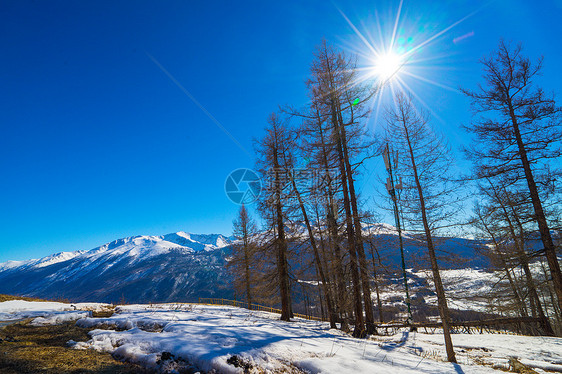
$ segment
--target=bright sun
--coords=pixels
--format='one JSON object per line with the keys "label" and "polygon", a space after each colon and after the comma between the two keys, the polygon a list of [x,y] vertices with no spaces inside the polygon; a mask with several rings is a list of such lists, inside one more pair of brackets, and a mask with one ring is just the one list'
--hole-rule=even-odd
{"label": "bright sun", "polygon": [[401,55],[392,52],[388,52],[378,56],[373,67],[374,74],[383,80],[387,80],[392,78],[401,68],[404,64],[405,61]]}

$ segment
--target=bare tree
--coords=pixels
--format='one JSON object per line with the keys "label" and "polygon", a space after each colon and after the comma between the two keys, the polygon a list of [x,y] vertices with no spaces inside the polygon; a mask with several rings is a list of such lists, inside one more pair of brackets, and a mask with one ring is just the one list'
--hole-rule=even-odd
{"label": "bare tree", "polygon": [[509,258],[503,242],[501,229],[498,228],[495,212],[495,208],[490,206],[486,206],[476,202],[474,209],[474,217],[472,223],[482,234],[483,238],[490,241],[489,249],[485,252],[491,260],[493,265],[495,265],[504,272],[505,276],[509,283],[518,312],[521,317],[528,317],[527,307],[523,300],[521,291],[516,282],[512,274],[512,270],[508,264]]}
{"label": "bare tree", "polygon": [[254,240],[257,233],[257,228],[255,222],[250,216],[245,206],[243,204],[239,211],[238,216],[233,223],[233,234],[237,241],[232,247],[232,257],[228,264],[233,272],[235,280],[235,286],[240,289],[245,293],[248,309],[252,309],[252,289],[253,277],[252,270],[254,263],[254,255],[256,248]]}
{"label": "bare tree", "polygon": [[487,178],[487,186],[480,185],[480,195],[485,208],[478,207],[479,225],[488,235],[495,247],[494,258],[505,268],[508,279],[512,285],[516,302],[520,307],[521,312],[526,316],[526,306],[523,304],[515,285],[511,278],[509,267],[516,267],[522,269],[524,277],[523,281],[526,291],[523,295],[528,297],[529,305],[532,316],[540,319],[544,334],[553,335],[553,330],[543,307],[543,303],[540,298],[535,277],[531,270],[530,265],[533,255],[527,250],[531,232],[528,228],[528,222],[532,220],[532,207],[525,194],[511,192],[495,184]]}
{"label": "bare tree", "polygon": [[348,295],[344,271],[345,253],[341,250],[343,246],[338,219],[338,213],[342,204],[338,194],[341,186],[334,171],[339,165],[333,137],[330,136],[332,127],[326,116],[321,109],[321,105],[316,99],[317,91],[313,82],[308,83],[312,86],[311,93],[313,100],[306,113],[296,113],[293,109],[291,114],[304,119],[297,133],[302,154],[308,160],[306,166],[309,171],[313,171],[320,183],[310,192],[308,201],[312,212],[315,216],[320,240],[321,258],[324,264],[327,278],[332,278],[334,284],[331,288],[333,294],[332,298],[334,306],[333,311],[338,317],[342,330],[348,331]]}
{"label": "bare tree", "polygon": [[450,159],[446,148],[443,144],[442,140],[429,130],[427,115],[418,111],[414,106],[410,98],[399,92],[395,99],[395,106],[388,109],[386,113],[388,137],[397,148],[405,150],[405,154],[397,169],[402,177],[405,197],[401,200],[406,202],[405,215],[410,218],[409,222],[415,227],[415,223],[420,221],[428,251],[438,303],[438,308],[442,323],[448,361],[456,362],[455,354],[450,334],[450,315],[438,265],[433,235],[438,228],[439,222],[447,221],[453,213],[449,196],[452,192],[445,178],[450,167]]}
{"label": "bare tree", "polygon": [[261,198],[260,210],[266,221],[269,221],[272,235],[272,242],[277,252],[277,271],[282,313],[281,320],[289,321],[292,315],[290,288],[289,267],[287,258],[288,246],[285,228],[286,220],[286,208],[284,204],[284,197],[287,187],[285,170],[293,168],[283,163],[290,158],[284,156],[289,150],[290,132],[286,126],[276,114],[272,113],[269,118],[265,136],[258,142],[256,148],[258,155],[258,166],[268,185]]}
{"label": "bare tree", "polygon": [[[357,173],[356,166],[352,164],[353,158],[362,153],[368,148],[369,144],[362,143],[364,132],[362,120],[367,117],[368,111],[364,104],[369,100],[373,93],[359,83],[356,74],[355,62],[329,46],[324,42],[317,50],[315,59],[311,68],[312,76],[308,83],[314,103],[321,112],[325,121],[330,124],[329,131],[337,158],[345,220],[353,293],[355,320],[354,336],[363,336],[367,333],[374,333],[374,317],[367,263],[362,235],[358,198],[355,190],[354,179]],[[363,307],[365,312],[365,319],[363,319]]]}
{"label": "bare tree", "polygon": [[556,171],[552,174],[548,161],[561,155],[560,141],[562,137],[560,125],[562,110],[556,104],[552,95],[548,95],[535,83],[535,79],[540,75],[542,66],[542,57],[534,65],[527,57],[523,56],[521,44],[514,48],[502,41],[497,50],[489,57],[482,60],[485,85],[474,91],[462,90],[472,101],[472,107],[475,113],[479,115],[466,129],[474,134],[476,139],[466,153],[476,164],[476,177],[482,178],[503,175],[505,184],[516,184],[522,181],[526,183],[534,211],[534,218],[537,223],[558,301],[559,310],[562,306],[562,275],[544,207],[545,191],[553,182]]}

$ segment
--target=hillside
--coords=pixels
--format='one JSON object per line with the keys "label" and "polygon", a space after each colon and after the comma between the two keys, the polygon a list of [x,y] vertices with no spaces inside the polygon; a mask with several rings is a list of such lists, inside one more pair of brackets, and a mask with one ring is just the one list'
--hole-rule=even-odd
{"label": "hillside", "polygon": [[[4,293],[55,299],[66,299],[76,302],[86,301],[143,303],[150,302],[195,302],[200,297],[218,297],[233,298],[232,278],[225,267],[230,250],[231,238],[218,234],[192,234],[178,232],[160,236],[137,236],[120,239],[89,250],[57,253],[43,258],[23,261],[10,261],[0,264],[0,293]],[[383,295],[388,306],[393,306],[402,295],[400,279],[391,276],[399,270],[400,259],[396,229],[390,225],[378,224],[364,227],[364,231],[380,256],[389,285]],[[456,270],[465,269],[479,269],[477,274],[486,274],[482,270],[488,266],[484,257],[475,255],[481,242],[459,238],[442,238],[438,242],[444,269]],[[412,234],[405,232],[404,239],[407,266],[419,300],[432,295],[426,275],[422,271],[427,268],[426,250],[422,242]],[[299,287],[295,287],[294,301],[298,309],[302,297]],[[314,280],[315,274],[311,272],[305,281]],[[367,254],[372,249],[370,244],[366,244]]]}
{"label": "hillside", "polygon": [[200,295],[221,297],[230,295],[229,278],[224,276],[225,257],[228,249],[229,239],[222,235],[195,235],[179,232],[162,236],[137,236],[117,240],[87,251],[80,251],[60,253],[36,260],[20,261],[10,261],[0,265],[0,293],[16,294],[49,298],[64,298],[74,301],[96,300],[103,302],[115,302],[119,301],[134,302],[162,302],[182,300],[195,301]]}

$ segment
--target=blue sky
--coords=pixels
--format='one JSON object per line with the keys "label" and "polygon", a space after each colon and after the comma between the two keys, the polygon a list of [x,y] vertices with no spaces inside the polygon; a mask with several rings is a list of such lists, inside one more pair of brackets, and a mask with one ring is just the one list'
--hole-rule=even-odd
{"label": "blue sky", "polygon": [[[44,1],[5,0],[0,3],[0,208],[0,261],[26,259],[66,250],[88,249],[120,237],[141,234],[158,235],[180,230],[201,233],[219,232],[229,234],[237,208],[224,194],[224,180],[232,169],[254,166],[254,160],[245,153],[182,92],[148,56],[152,56],[216,118],[248,152],[252,153],[252,139],[261,135],[268,114],[281,104],[304,105],[307,101],[304,83],[315,46],[324,38],[347,51],[365,53],[369,51],[341,14],[345,14],[360,32],[378,41],[376,13],[384,35],[392,28],[399,1],[328,2],[324,1],[248,2],[130,1]],[[477,12],[424,47],[419,56],[427,60],[412,68],[439,86],[404,76],[408,84],[435,113],[434,126],[445,134],[455,150],[468,138],[458,127],[470,120],[468,101],[461,95],[443,87],[474,87],[480,76],[478,59],[493,50],[501,37],[524,43],[528,56],[545,55],[544,88],[560,92],[562,1],[422,1],[404,0],[399,26],[419,44],[469,14]],[[365,195],[371,194],[378,174],[384,172],[376,161],[366,171],[366,177],[360,181]],[[370,127],[378,126],[373,116]],[[470,35],[455,43],[454,38]]]}

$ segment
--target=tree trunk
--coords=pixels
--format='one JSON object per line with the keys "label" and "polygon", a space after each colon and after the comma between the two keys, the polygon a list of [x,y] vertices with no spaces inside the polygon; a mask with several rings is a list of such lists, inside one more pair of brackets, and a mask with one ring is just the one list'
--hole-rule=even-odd
{"label": "tree trunk", "polygon": [[438,308],[442,322],[445,343],[448,361],[450,362],[457,363],[450,333],[450,317],[443,285],[441,279],[430,228],[427,217],[422,187],[418,175],[415,159],[406,124],[404,124],[406,138],[409,148],[409,152],[411,160],[416,187],[418,193],[424,230],[425,232],[433,277],[438,301]]}
{"label": "tree trunk", "polygon": [[330,327],[332,328],[336,328],[335,315],[332,305],[330,294],[328,291],[328,287],[327,282],[321,262],[317,245],[312,228],[310,224],[306,210],[302,199],[297,187],[294,177],[291,178],[293,188],[298,200],[302,215],[306,225],[309,237],[309,240],[312,248],[318,274],[319,274],[322,286],[323,291],[326,298],[326,303],[329,315]]}
{"label": "tree trunk", "polygon": [[355,239],[356,238],[353,226],[351,209],[350,205],[346,174],[342,144],[342,140],[338,130],[337,113],[332,101],[332,123],[334,127],[334,135],[336,139],[336,143],[339,159],[339,168],[343,193],[344,206],[346,218],[348,245],[348,249],[350,256],[350,264],[352,279],[352,283],[354,299],[355,325],[353,333],[353,337],[364,337],[366,332],[363,317],[361,287],[358,270],[356,246]]}
{"label": "tree trunk", "polygon": [[248,309],[251,310],[252,308],[252,301],[250,285],[250,262],[248,250],[248,246],[249,245],[245,244],[244,254],[245,262],[245,268],[246,290],[246,297],[248,305]]}
{"label": "tree trunk", "polygon": [[381,324],[384,323],[384,319],[383,315],[382,304],[380,296],[379,287],[378,277],[377,275],[375,258],[374,253],[374,249],[375,251],[374,245],[370,239],[369,241],[371,252],[373,271],[373,276],[376,294],[377,300],[377,304],[379,316],[379,320]]}
{"label": "tree trunk", "polygon": [[334,209],[334,193],[332,189],[332,178],[330,174],[330,170],[328,160],[327,148],[321,123],[319,123],[319,133],[322,150],[322,160],[325,172],[328,180],[327,187],[327,204],[327,218],[328,234],[333,247],[335,261],[333,261],[334,275],[336,279],[336,290],[338,302],[335,309],[338,311],[341,323],[340,329],[344,331],[349,331],[347,308],[347,293],[344,274],[342,252],[339,243],[338,229]]}
{"label": "tree trunk", "polygon": [[279,171],[278,151],[276,148],[273,153],[275,181],[275,203],[276,215],[277,237],[277,248],[278,252],[277,257],[277,264],[279,280],[281,302],[282,312],[280,320],[289,321],[291,317],[290,293],[287,260],[286,262],[287,245],[285,235],[281,199],[281,189]]}
{"label": "tree trunk", "polygon": [[362,235],[362,229],[360,221],[357,200],[354,186],[353,173],[351,168],[347,145],[347,139],[345,126],[341,117],[341,109],[338,113],[338,124],[341,141],[344,162],[349,189],[350,200],[352,211],[353,221],[355,229],[355,244],[358,260],[360,274],[363,292],[363,301],[365,313],[366,329],[366,334],[372,334],[375,332],[374,317],[370,285],[366,258],[364,250]]}

